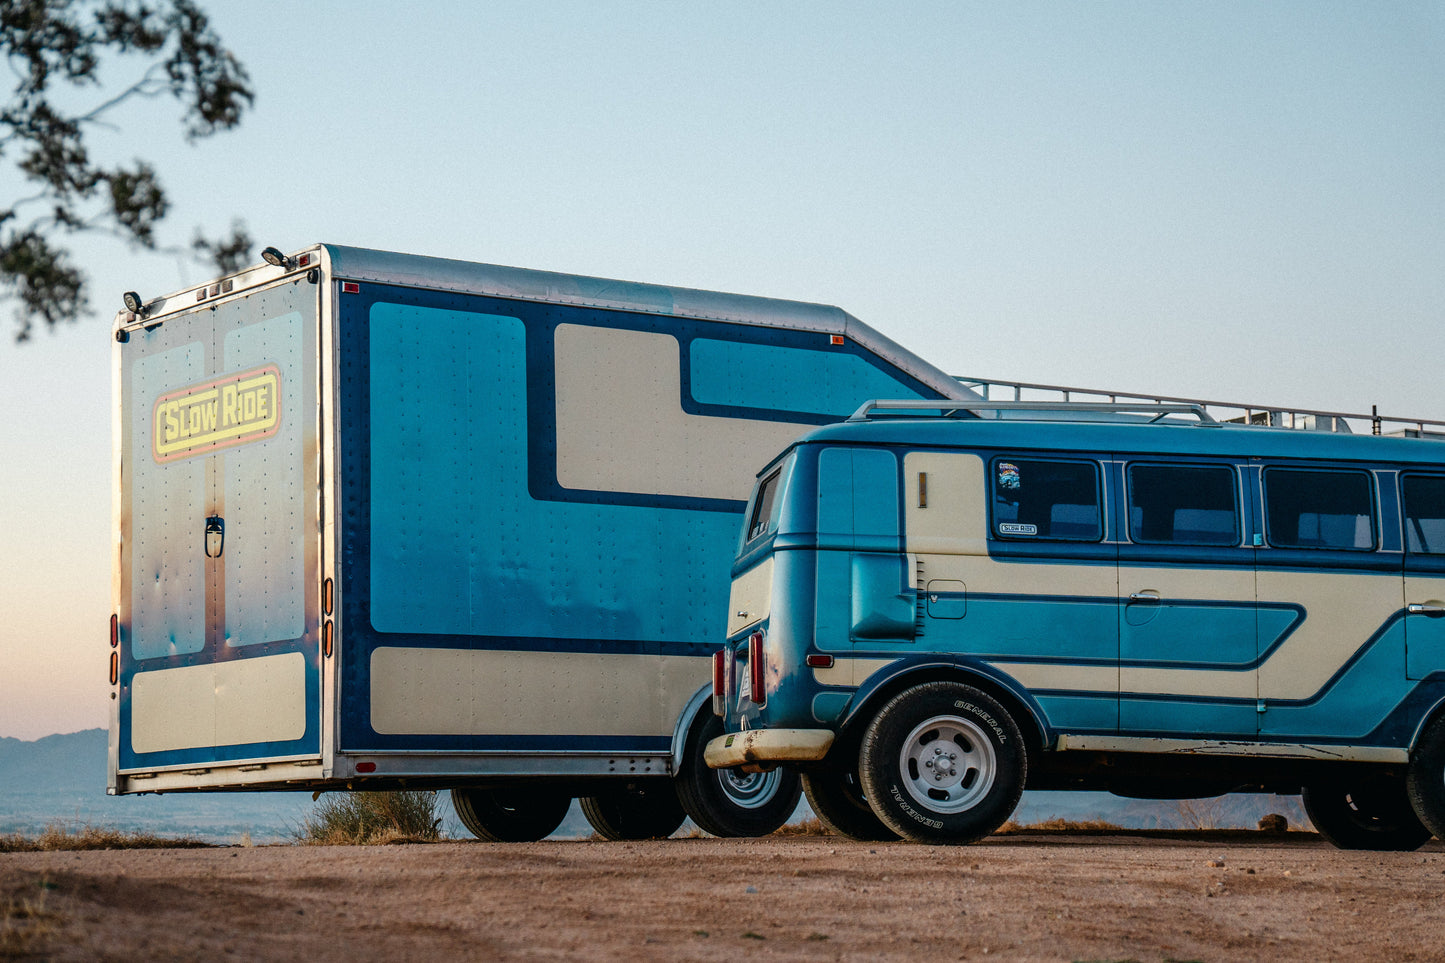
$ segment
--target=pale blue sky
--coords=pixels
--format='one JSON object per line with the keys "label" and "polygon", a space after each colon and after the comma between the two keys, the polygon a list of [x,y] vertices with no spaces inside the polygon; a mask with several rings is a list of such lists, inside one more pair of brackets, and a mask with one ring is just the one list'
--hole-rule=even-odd
{"label": "pale blue sky", "polygon": [[[94,145],[104,157],[153,159],[171,191],[173,240],[244,217],[259,243],[294,249],[320,240],[569,272],[838,304],[952,373],[1259,401],[1445,418],[1436,354],[1445,315],[1445,5],[1407,3],[782,4],[431,2],[210,4],[217,27],[253,74],[258,103],[239,131],[187,147],[168,102],[129,105]],[[151,296],[202,280],[202,269],[90,240],[79,249],[93,276],[96,317],[20,349],[0,342],[0,736],[29,737],[105,724],[110,540],[110,316],[126,288]]]}

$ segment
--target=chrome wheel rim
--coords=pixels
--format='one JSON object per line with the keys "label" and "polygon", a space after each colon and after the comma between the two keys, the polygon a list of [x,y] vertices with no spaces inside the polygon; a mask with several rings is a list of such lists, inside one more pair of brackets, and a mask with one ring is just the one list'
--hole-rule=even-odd
{"label": "chrome wheel rim", "polygon": [[969,720],[952,715],[940,715],[926,720],[914,728],[903,742],[899,758],[899,767],[904,787],[916,803],[935,813],[952,814],[963,812],[977,805],[993,786],[998,774],[998,759],[993,745],[980,726]]}
{"label": "chrome wheel rim", "polygon": [[744,809],[757,809],[767,805],[776,794],[782,777],[782,770],[775,769],[769,772],[755,773],[747,773],[731,769],[716,771],[720,785],[724,793],[733,804]]}

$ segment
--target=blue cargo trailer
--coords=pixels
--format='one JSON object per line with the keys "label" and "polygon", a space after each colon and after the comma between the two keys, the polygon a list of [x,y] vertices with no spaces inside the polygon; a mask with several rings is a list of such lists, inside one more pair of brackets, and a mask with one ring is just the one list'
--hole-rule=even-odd
{"label": "blue cargo trailer", "polygon": [[268,248],[267,263],[152,301],[130,295],[114,326],[116,481],[109,791],[113,794],[210,790],[450,788],[462,822],[483,839],[538,839],[554,830],[574,797],[602,834],[620,838],[667,834],[687,815],[718,836],[768,833],[790,814],[799,793],[792,773],[716,773],[703,763],[701,747],[722,729],[709,704],[709,657],[728,620],[728,572],[755,465],[806,430],[843,419],[869,397],[972,398],[956,381],[837,308],[318,244],[288,255]]}

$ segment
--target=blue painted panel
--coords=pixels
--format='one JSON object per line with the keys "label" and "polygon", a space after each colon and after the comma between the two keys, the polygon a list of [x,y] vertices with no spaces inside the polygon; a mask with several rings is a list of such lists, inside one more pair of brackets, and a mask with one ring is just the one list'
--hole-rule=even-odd
{"label": "blue painted panel", "polygon": [[1254,703],[1216,703],[1178,700],[1145,700],[1122,695],[1119,701],[1120,730],[1136,736],[1171,735],[1186,737],[1201,737],[1236,736],[1252,738],[1257,734],[1258,716]]}
{"label": "blue painted panel", "polygon": [[1104,696],[1079,696],[1052,694],[1036,694],[1036,699],[1050,727],[1071,732],[1115,732],[1118,727],[1118,704],[1115,692]]}
{"label": "blue painted panel", "polygon": [[1116,664],[1118,657],[1117,599],[1113,597],[1062,597],[969,593],[967,618],[959,620],[937,620],[928,622],[926,639],[930,650],[967,653],[987,658],[1033,657],[1053,661]]}
{"label": "blue painted panel", "polygon": [[829,351],[700,338],[691,342],[691,398],[700,403],[839,416],[850,414],[864,401],[877,398],[898,399],[923,397],[864,357],[837,349]]}
{"label": "blue painted panel", "polygon": [[1126,597],[1121,599],[1120,656],[1124,662],[1142,661],[1157,664],[1185,663],[1194,666],[1250,666],[1257,662],[1256,609],[1253,601],[1223,602],[1166,599],[1156,603],[1131,601]]}

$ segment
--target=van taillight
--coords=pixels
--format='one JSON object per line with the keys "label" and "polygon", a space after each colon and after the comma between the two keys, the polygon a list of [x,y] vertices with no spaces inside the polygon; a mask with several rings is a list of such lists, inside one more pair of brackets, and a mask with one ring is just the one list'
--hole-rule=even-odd
{"label": "van taillight", "polygon": [[751,698],[754,703],[760,706],[766,704],[765,677],[765,664],[763,652],[763,646],[764,636],[762,631],[755,631],[750,637],[748,643],[748,666]]}
{"label": "van taillight", "polygon": [[725,699],[726,694],[725,685],[725,651],[720,649],[712,655],[712,705],[714,714],[720,716],[725,715],[726,704]]}

